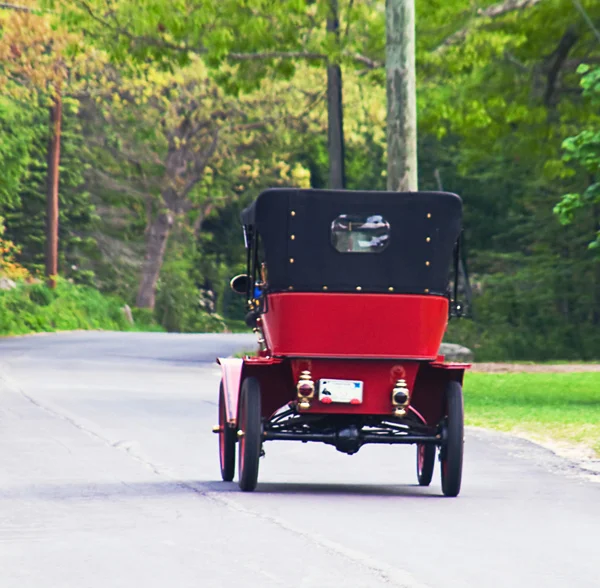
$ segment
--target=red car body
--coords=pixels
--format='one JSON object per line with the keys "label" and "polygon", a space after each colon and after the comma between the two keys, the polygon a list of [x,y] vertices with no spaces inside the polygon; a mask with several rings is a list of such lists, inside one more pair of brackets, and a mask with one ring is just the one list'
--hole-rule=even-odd
{"label": "red car body", "polygon": [[[462,466],[462,380],[468,364],[445,362],[439,351],[451,311],[456,308],[456,299],[442,289],[446,277],[440,268],[436,277],[427,272],[432,259],[448,262],[451,254],[427,249],[434,235],[456,248],[458,239],[455,221],[445,235],[443,218],[431,225],[432,212],[416,211],[423,219],[421,228],[415,229],[425,246],[425,260],[418,267],[410,257],[398,271],[382,278],[381,274],[394,267],[393,252],[377,257],[378,250],[371,256],[384,271],[371,271],[364,255],[349,256],[323,241],[319,244],[333,264],[347,265],[331,271],[331,286],[326,282],[327,270],[315,278],[312,272],[291,266],[302,261],[305,249],[297,249],[298,226],[278,227],[269,242],[269,225],[265,228],[260,225],[261,197],[272,204],[262,215],[274,217],[273,209],[280,207],[279,217],[295,223],[298,210],[318,210],[321,203],[312,191],[307,195],[283,191],[262,195],[245,217],[248,250],[249,275],[241,277],[249,301],[250,321],[260,341],[256,355],[243,358],[219,358],[222,374],[220,418],[221,465],[224,480],[233,477],[232,443],[240,443],[240,484],[245,491],[255,489],[258,465],[248,474],[247,470],[260,456],[263,442],[274,440],[322,441],[352,455],[366,443],[416,443],[419,481],[428,486],[436,446],[442,462],[442,484],[445,495],[458,495]],[[374,240],[355,216],[335,214],[355,204],[358,210],[369,195],[355,194],[351,203],[337,192],[316,193],[331,210],[319,226],[348,232],[359,223],[362,233],[341,235],[347,240],[361,238],[360,243],[384,243],[390,250],[398,232],[393,215],[396,205],[389,193],[378,203],[386,212],[376,217],[379,240]],[[439,202],[458,211],[455,195],[435,194],[423,206],[412,193],[405,208],[411,211],[420,206],[435,210],[431,203]],[[343,385],[349,382],[357,387],[357,397],[340,401],[341,396],[327,396],[323,386]],[[269,246],[286,241],[289,249],[269,257]],[[357,274],[346,281],[348,259],[357,265]],[[326,264],[305,259],[305,268],[314,263],[316,274]],[[259,405],[255,423],[247,421],[255,404]],[[266,248],[266,262],[260,259],[260,244]],[[274,278],[267,270],[269,264],[277,269]],[[255,445],[261,448],[255,458]]]}

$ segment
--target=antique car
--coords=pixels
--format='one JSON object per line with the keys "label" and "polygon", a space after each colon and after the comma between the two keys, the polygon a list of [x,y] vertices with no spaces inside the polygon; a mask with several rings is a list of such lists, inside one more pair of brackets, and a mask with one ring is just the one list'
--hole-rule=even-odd
{"label": "antique car", "polygon": [[239,487],[244,491],[255,490],[264,443],[272,441],[323,442],[347,454],[355,454],[364,444],[416,444],[417,482],[424,487],[430,485],[437,451],[439,455],[443,495],[457,497],[461,486],[463,454],[463,376],[468,364],[446,362],[438,352],[450,317],[461,315],[462,305],[457,301],[462,202],[458,195],[441,192],[395,192],[270,189],[263,192],[241,215],[247,255],[247,273],[231,279],[232,290],[247,296],[248,312],[246,320],[258,336],[258,351],[253,357],[217,359],[223,373],[219,393],[219,423],[213,429],[218,434],[222,480],[233,481],[238,448]]}

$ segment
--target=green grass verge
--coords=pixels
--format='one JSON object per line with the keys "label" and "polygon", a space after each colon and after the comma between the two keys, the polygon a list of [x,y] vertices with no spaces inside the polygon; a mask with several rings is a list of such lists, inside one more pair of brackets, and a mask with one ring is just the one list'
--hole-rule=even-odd
{"label": "green grass verge", "polygon": [[228,331],[232,333],[252,333],[252,329],[249,328],[243,320],[238,320],[234,319],[224,318],[223,321],[225,324]]}
{"label": "green grass verge", "polygon": [[513,373],[503,374],[469,373],[465,376],[464,388],[465,400],[465,424],[511,432],[517,432],[529,434],[541,440],[547,439],[582,444],[591,448],[600,456],[600,372],[588,373]]}
{"label": "green grass verge", "polygon": [[146,312],[134,310],[134,326],[128,322],[122,310],[124,302],[118,298],[107,296],[92,288],[73,284],[60,280],[55,290],[43,284],[31,284],[19,283],[15,289],[0,292],[0,335],[20,335],[32,333],[71,330],[157,331],[164,330],[154,322],[150,311]]}

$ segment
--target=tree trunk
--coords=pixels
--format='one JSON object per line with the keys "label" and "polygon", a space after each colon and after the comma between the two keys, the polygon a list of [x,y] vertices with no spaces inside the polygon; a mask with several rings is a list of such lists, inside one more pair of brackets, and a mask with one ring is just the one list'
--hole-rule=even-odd
{"label": "tree trunk", "polygon": [[[328,139],[329,161],[329,188],[334,189],[345,189],[345,160],[343,126],[342,85],[342,75],[340,66],[336,64],[329,64],[327,68],[327,91],[328,113]],[[327,30],[335,35],[339,42],[338,0],[330,0],[330,12],[327,21]]]}
{"label": "tree trunk", "polygon": [[168,239],[173,223],[173,214],[169,211],[161,211],[151,224],[148,233],[146,241],[146,251],[140,284],[137,295],[136,306],[139,308],[146,308],[153,309],[155,305],[155,299],[156,287],[163,261]]}
{"label": "tree trunk", "polygon": [[386,66],[387,88],[387,133],[388,171],[387,186],[389,191],[417,191],[417,135],[415,56],[415,15],[414,0],[386,0]]}
{"label": "tree trunk", "polygon": [[47,183],[47,205],[46,228],[46,249],[45,270],[49,286],[54,289],[56,285],[56,276],[58,272],[58,238],[59,204],[58,196],[59,184],[59,170],[62,114],[62,101],[60,91],[58,91],[54,99],[54,103],[50,109],[50,130],[51,134],[49,143],[48,156]]}

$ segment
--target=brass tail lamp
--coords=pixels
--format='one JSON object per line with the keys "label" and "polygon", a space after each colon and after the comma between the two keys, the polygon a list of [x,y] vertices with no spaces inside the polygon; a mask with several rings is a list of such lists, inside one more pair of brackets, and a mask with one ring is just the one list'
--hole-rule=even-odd
{"label": "brass tail lamp", "polygon": [[399,417],[404,417],[407,412],[407,408],[410,402],[410,393],[405,379],[398,379],[392,391],[392,401],[394,408],[393,415]]}
{"label": "brass tail lamp", "polygon": [[309,409],[311,405],[310,400],[314,397],[315,389],[315,385],[311,375],[310,371],[306,370],[301,372],[297,386],[298,408],[301,409]]}

